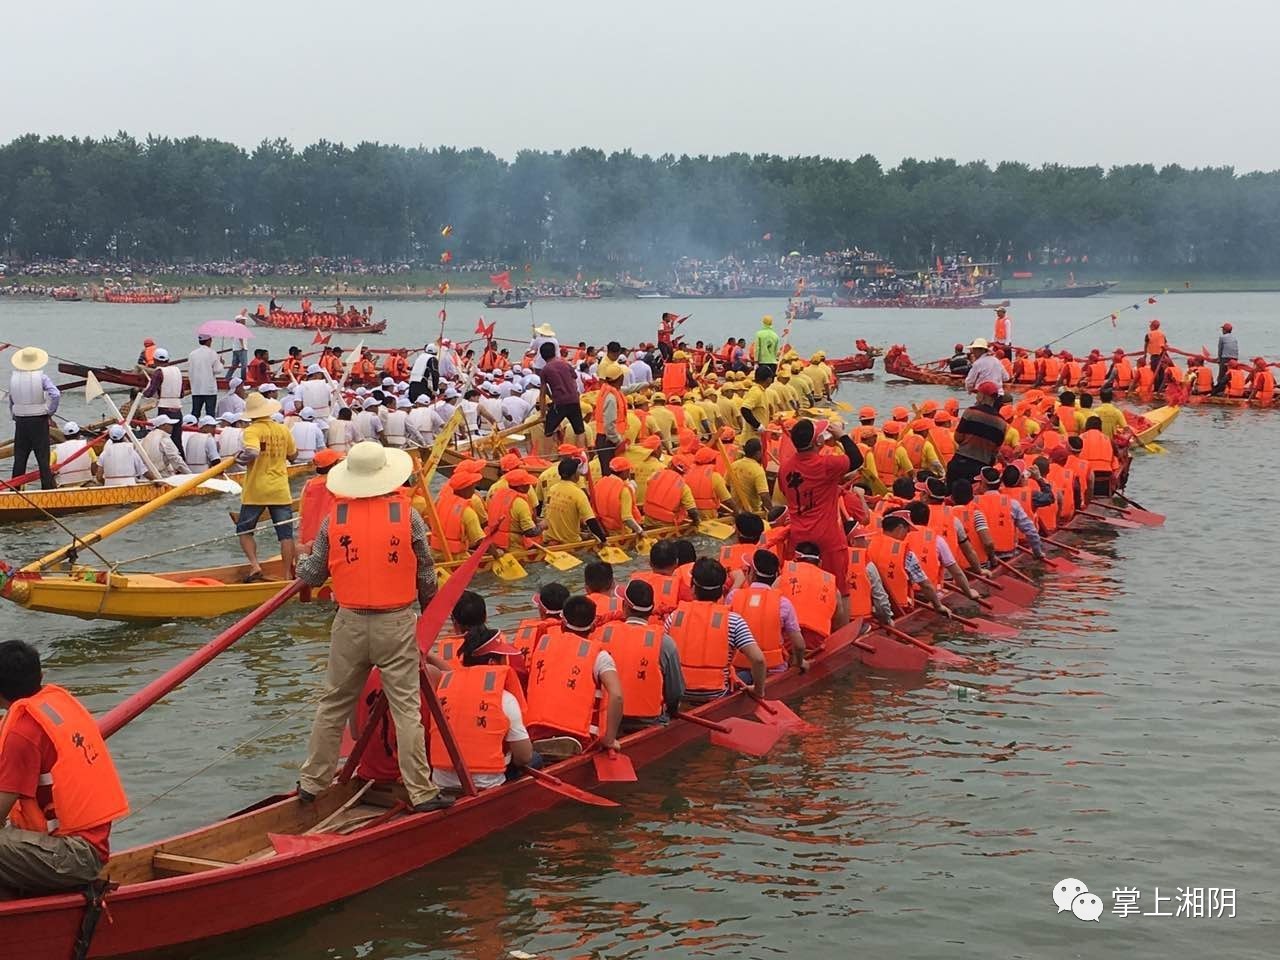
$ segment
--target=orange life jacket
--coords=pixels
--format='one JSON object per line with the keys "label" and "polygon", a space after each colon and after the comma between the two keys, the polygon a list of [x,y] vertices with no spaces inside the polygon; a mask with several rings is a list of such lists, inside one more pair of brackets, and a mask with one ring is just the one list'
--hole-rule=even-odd
{"label": "orange life jacket", "polygon": [[431,652],[446,664],[448,669],[454,669],[461,666],[461,649],[465,638],[461,635],[438,636],[431,646]]}
{"label": "orange life jacket", "polygon": [[336,499],[326,486],[327,476],[317,476],[308,480],[304,487],[300,498],[299,509],[300,516],[298,538],[301,544],[313,544],[323,519],[329,514]]}
{"label": "orange life jacket", "polygon": [[606,431],[604,404],[605,397],[611,395],[615,398],[615,406],[616,412],[614,424],[615,431],[621,439],[626,437],[628,428],[627,419],[628,406],[625,397],[621,391],[608,384],[601,384],[594,408],[594,424],[598,440],[606,436]]}
{"label": "orange life jacket", "polygon": [[1154,330],[1149,330],[1146,336],[1146,352],[1151,356],[1158,356],[1163,352],[1167,344],[1167,338],[1163,330],[1156,329]]}
{"label": "orange life jacket", "polygon": [[1195,368],[1193,384],[1193,392],[1200,394],[1208,394],[1212,391],[1214,384],[1212,373],[1207,366],[1201,365]]}
{"label": "orange life jacket", "polygon": [[1088,462],[1094,475],[1105,473],[1109,474],[1113,472],[1115,455],[1112,443],[1101,430],[1086,430],[1081,436],[1083,443],[1080,455],[1084,460]]}
{"label": "orange life jacket", "polygon": [[914,469],[921,469],[923,449],[927,439],[917,433],[913,432],[904,436],[898,445],[905,451]]}
{"label": "orange life jacket", "polygon": [[[506,548],[513,549],[523,546],[523,536],[513,534],[511,507],[516,500],[523,499],[524,495],[509,487],[503,487],[490,494],[486,507],[487,514],[495,526],[498,543]],[[459,515],[459,530],[461,529],[460,514]],[[440,522],[444,525],[443,516]],[[465,549],[457,552],[464,553]]]}
{"label": "orange life jacket", "polygon": [[1013,363],[1013,378],[1015,382],[1024,383],[1031,383],[1035,378],[1035,361],[1029,357],[1020,357]]}
{"label": "orange life jacket", "polygon": [[153,344],[144,346],[142,353],[144,366],[150,367],[155,365],[155,356],[156,346]]}
{"label": "orange life jacket", "polygon": [[689,470],[686,477],[697,508],[701,512],[716,513],[720,504],[714,488],[714,479],[716,475],[715,464],[698,464]]}
{"label": "orange life jacket", "polygon": [[441,530],[430,529],[430,545],[432,549],[443,554],[447,545],[447,553],[455,558],[467,554],[470,545],[466,541],[463,519],[465,509],[470,505],[469,501],[459,497],[450,490],[444,488],[436,501],[436,511],[440,524]]}
{"label": "orange life jacket", "polygon": [[[781,594],[775,588],[752,584],[735,590],[730,609],[743,618],[764,655],[767,669],[772,670],[785,664],[787,659],[783,646],[780,616],[780,604]],[[734,658],[734,667],[750,668],[750,661],[739,651]]]}
{"label": "orange life jacket", "polygon": [[1254,390],[1252,400],[1262,403],[1269,403],[1274,399],[1275,385],[1275,377],[1269,370],[1259,370],[1254,372],[1252,383]]}
{"label": "orange life jacket", "polygon": [[1141,393],[1149,393],[1154,390],[1155,376],[1154,370],[1149,366],[1144,365],[1136,368],[1134,372],[1137,390]]}
{"label": "orange life jacket", "polygon": [[295,380],[300,380],[303,376],[303,365],[300,359],[295,356],[288,356],[282,361],[281,368],[281,374],[287,378],[290,377]]}
{"label": "orange life jacket", "polygon": [[1134,378],[1134,369],[1130,362],[1127,358],[1121,358],[1113,364],[1115,376],[1114,382],[1115,388],[1120,389],[1127,390],[1132,383]]}
{"label": "orange life jacket", "polygon": [[906,611],[912,606],[911,584],[905,568],[906,556],[909,548],[905,542],[890,537],[883,533],[877,533],[872,535],[866,548],[866,557],[876,568],[884,587],[897,611]]}
{"label": "orange life jacket", "polygon": [[872,449],[874,461],[879,479],[887,486],[891,486],[893,481],[897,476],[897,462],[894,454],[897,447],[897,441],[882,435],[877,438]]}
{"label": "orange life jacket", "polygon": [[1049,479],[1055,490],[1061,494],[1059,507],[1056,512],[1055,522],[1060,521],[1064,524],[1070,520],[1074,515],[1076,508],[1074,485],[1076,479],[1074,473],[1070,468],[1055,463],[1050,465],[1049,474]]}
{"label": "orange life jacket", "polygon": [[850,594],[850,619],[867,618],[873,615],[873,606],[871,585],[867,569],[867,558],[865,548],[853,547],[850,551],[850,561],[848,575]]}
{"label": "orange life jacket", "polygon": [[990,536],[997,553],[1011,553],[1016,549],[1017,539],[1017,529],[1013,521],[1011,510],[1011,501],[1002,491],[985,491],[974,499],[986,519]]}
{"label": "orange life jacket", "polygon": [[328,563],[334,597],[340,606],[354,609],[389,610],[405,607],[417,600],[417,563],[411,544],[411,504],[406,492],[396,491],[383,496],[361,499],[336,499],[329,513],[328,534],[330,545]]}
{"label": "orange life jacket", "polygon": [[1008,337],[1008,321],[1007,316],[1001,315],[997,315],[994,321],[994,339],[998,342],[1003,343],[1007,341]]}
{"label": "orange life jacket", "polygon": [[838,599],[835,577],[817,565],[804,562],[788,561],[782,565],[777,584],[780,593],[791,601],[802,630],[809,631],[820,637],[830,636]]}
{"label": "orange life jacket", "polygon": [[1042,382],[1049,384],[1056,384],[1060,375],[1062,367],[1062,361],[1055,357],[1045,357],[1040,361],[1043,372]]}
{"label": "orange life jacket", "polygon": [[[509,693],[517,699],[524,714],[526,706],[515,671],[505,665],[476,665],[452,669],[441,676],[436,692],[442,714],[452,733],[463,762],[469,773],[503,773],[507,768],[506,737],[511,726],[502,707],[503,692]],[[432,724],[430,739],[430,762],[435,768],[456,773],[439,725]]]}
{"label": "orange life jacket", "polygon": [[930,507],[930,514],[928,524],[928,528],[934,532],[936,536],[946,541],[954,559],[959,562],[961,555],[959,544],[959,538],[954,525],[955,514],[953,507],[944,504],[932,503]]}
{"label": "orange life jacket", "polygon": [[1225,393],[1226,397],[1236,398],[1243,397],[1246,390],[1246,370],[1239,368],[1228,369]]}
{"label": "orange life jacket", "polygon": [[755,552],[759,550],[768,550],[776,555],[776,551],[769,548],[763,541],[758,543],[734,543],[721,548],[719,559],[722,566],[731,574],[736,570],[747,572]]}
{"label": "orange life jacket", "polygon": [[530,660],[537,641],[541,639],[552,626],[563,625],[563,621],[558,617],[525,619],[517,625],[514,633],[513,646],[520,650],[527,663]]}
{"label": "orange life jacket", "polygon": [[35,798],[18,797],[9,815],[10,822],[17,828],[62,836],[76,834],[123,818],[129,811],[127,798],[96,720],[67,690],[52,684],[45,684],[33,695],[12,702],[0,728],[0,755],[5,751],[9,734],[20,717],[29,716],[54,745],[55,759],[50,771],[52,808],[43,808]]}
{"label": "orange life jacket", "polygon": [[[625,529],[625,519],[622,515],[622,494],[627,485],[626,481],[615,475],[608,475],[594,482],[593,499],[594,511],[608,533],[619,532]],[[633,494],[631,519],[639,522],[640,518],[635,509],[635,499]]]}
{"label": "orange life jacket", "polygon": [[1073,386],[1078,385],[1083,376],[1084,367],[1081,362],[1072,360],[1063,362],[1063,372],[1067,384]]}
{"label": "orange life jacket", "polygon": [[660,650],[662,631],[660,624],[635,624],[623,621],[607,624],[601,631],[599,644],[613,656],[622,688],[625,716],[644,718],[658,717],[664,712],[663,679],[660,667]]}
{"label": "orange life jacket", "polygon": [[724,605],[711,601],[689,600],[680,603],[671,617],[669,631],[678,648],[682,673],[687,687],[692,692],[722,692],[726,687],[728,666],[730,659],[729,626],[729,612]]}
{"label": "orange life jacket", "polygon": [[685,480],[678,472],[670,468],[664,468],[652,476],[647,485],[643,508],[645,519],[665,525],[683,521],[687,512],[681,505],[681,498],[685,485]]}
{"label": "orange life jacket", "polygon": [[1067,405],[1059,404],[1056,408],[1056,419],[1059,427],[1063,433],[1069,436],[1074,435],[1078,432],[1078,427],[1076,415],[1076,407]]}
{"label": "orange life jacket", "polygon": [[679,591],[675,578],[671,576],[665,576],[649,570],[631,574],[630,580],[640,580],[649,584],[653,592],[654,600],[653,616],[664,617],[675,610],[679,602]]}
{"label": "orange life jacket", "polygon": [[1007,496],[1020,503],[1025,514],[1034,522],[1037,515],[1036,509],[1033,505],[1033,498],[1034,492],[1031,487],[1025,484],[1017,487],[1002,487],[1002,492]]}
{"label": "orange life jacket", "polygon": [[684,362],[669,362],[664,365],[661,384],[662,392],[669,396],[667,397],[683,395],[687,385],[688,364]]}
{"label": "orange life jacket", "polygon": [[954,455],[956,447],[953,431],[940,426],[934,426],[929,429],[929,439],[944,466],[948,464]]}
{"label": "orange life jacket", "polygon": [[1102,360],[1091,361],[1087,366],[1088,386],[1095,389],[1101,387],[1105,381],[1108,367],[1106,362]]}
{"label": "orange life jacket", "polygon": [[1081,508],[1089,503],[1092,498],[1093,482],[1093,472],[1090,463],[1082,457],[1074,454],[1068,457],[1067,466],[1078,479],[1081,493]]}
{"label": "orange life jacket", "polygon": [[916,556],[927,579],[935,585],[942,585],[942,567],[937,548],[938,534],[931,528],[915,526],[904,541]]}
{"label": "orange life jacket", "polygon": [[1013,367],[1012,363],[1008,357],[1000,357],[999,361],[1006,374],[1006,379],[1012,379],[1013,373]]}
{"label": "orange life jacket", "polygon": [[[967,504],[953,506],[954,515],[959,517],[965,530],[967,538],[973,548],[980,563],[987,562],[988,556],[984,545],[978,535],[973,516],[974,510],[978,508],[976,502],[972,501]],[[967,569],[970,565],[966,563]]]}
{"label": "orange life jacket", "polygon": [[597,717],[598,693],[593,678],[593,668],[600,646],[595,639],[570,632],[560,625],[550,627],[537,642],[529,662],[527,726],[539,725],[579,738],[592,738],[598,733]]}
{"label": "orange life jacket", "polygon": [[625,615],[622,603],[616,594],[596,592],[587,592],[585,596],[596,604],[596,625],[603,623],[623,619]]}

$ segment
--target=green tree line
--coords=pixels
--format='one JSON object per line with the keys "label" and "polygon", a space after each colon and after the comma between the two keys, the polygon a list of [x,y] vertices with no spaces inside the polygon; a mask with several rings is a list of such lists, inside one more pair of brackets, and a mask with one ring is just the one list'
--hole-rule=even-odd
{"label": "green tree line", "polygon": [[[1273,271],[1280,265],[1280,172],[1240,174],[1229,168],[1134,165],[1111,168],[908,159],[888,170],[869,154],[855,160],[765,155],[649,156],[584,148],[560,152],[522,151],[510,162],[478,148],[413,148],[365,142],[353,147],[322,141],[298,150],[284,140],[266,141],[250,151],[211,138],[136,138],[123,133],[105,139],[23,136],[0,147],[0,247],[10,258],[69,257],[176,261],[251,258],[281,263],[316,256],[433,263],[447,249],[457,261],[478,257],[565,267],[668,263],[678,257],[818,252],[858,245],[913,268],[958,251],[1016,266],[1049,250],[1115,272],[1176,268],[1243,273]],[[455,225],[454,236],[441,238],[444,224]]]}

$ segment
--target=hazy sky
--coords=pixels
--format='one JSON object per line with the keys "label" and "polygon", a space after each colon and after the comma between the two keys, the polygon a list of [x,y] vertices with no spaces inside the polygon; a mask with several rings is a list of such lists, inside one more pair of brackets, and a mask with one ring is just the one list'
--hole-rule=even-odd
{"label": "hazy sky", "polygon": [[1279,76],[1274,5],[1193,0],[858,2],[839,0],[579,2],[429,2],[425,0],[269,0],[196,3],[144,0],[45,2],[8,0],[3,9],[6,93],[0,115],[0,142],[24,133],[205,135],[252,146],[264,138],[286,137],[299,146],[320,139],[484,147],[509,158],[521,147],[630,149],[643,153],[803,153],[853,157],[870,152],[890,166],[905,156],[1108,165],[1131,162],[1232,165],[1241,170],[1280,168],[1280,131],[1274,100]]}

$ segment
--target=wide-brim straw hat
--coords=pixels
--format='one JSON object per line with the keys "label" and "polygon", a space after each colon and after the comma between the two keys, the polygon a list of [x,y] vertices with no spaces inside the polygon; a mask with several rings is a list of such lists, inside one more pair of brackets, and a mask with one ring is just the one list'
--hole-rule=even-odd
{"label": "wide-brim straw hat", "polygon": [[39,370],[47,365],[50,356],[45,350],[30,345],[19,350],[11,358],[11,364],[16,370],[27,372]]}
{"label": "wide-brim straw hat", "polygon": [[555,332],[548,322],[535,327],[535,333],[542,336],[551,337],[555,336]]}
{"label": "wide-brim straw hat", "polygon": [[345,459],[330,470],[326,482],[327,489],[337,496],[361,499],[385,495],[400,487],[413,471],[413,459],[407,452],[394,448],[387,448],[374,441],[361,441],[350,448]]}
{"label": "wide-brim straw hat", "polygon": [[245,417],[250,420],[267,419],[282,409],[280,402],[266,397],[256,392],[249,395],[243,412]]}

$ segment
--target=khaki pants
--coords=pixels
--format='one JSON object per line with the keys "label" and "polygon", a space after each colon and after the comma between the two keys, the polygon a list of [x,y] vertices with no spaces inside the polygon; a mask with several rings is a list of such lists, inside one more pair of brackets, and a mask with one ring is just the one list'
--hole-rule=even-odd
{"label": "khaki pants", "polygon": [[96,851],[87,841],[75,836],[57,836],[9,827],[0,830],[0,887],[28,895],[73,890],[85,886],[99,875],[103,865]]}
{"label": "khaki pants", "polygon": [[326,689],[317,709],[310,740],[308,759],[301,769],[300,784],[309,793],[318,794],[330,785],[336,772],[343,731],[350,718],[372,667],[380,668],[382,685],[396,733],[399,769],[411,802],[416,805],[430,800],[438,793],[427,761],[421,715],[419,676],[419,653],[415,638],[416,617],[412,608],[386,613],[361,614],[340,608],[333,621],[326,676]]}

